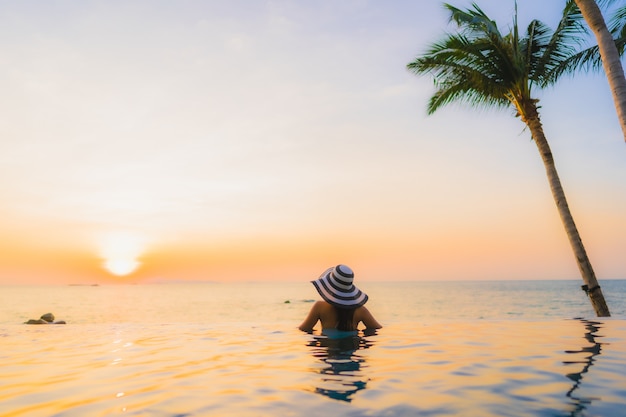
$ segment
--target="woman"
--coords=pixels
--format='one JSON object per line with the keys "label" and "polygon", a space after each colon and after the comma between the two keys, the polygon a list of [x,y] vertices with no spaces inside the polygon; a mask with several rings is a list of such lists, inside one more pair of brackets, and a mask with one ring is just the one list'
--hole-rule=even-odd
{"label": "woman", "polygon": [[312,283],[324,301],[317,301],[312,307],[308,315],[299,327],[301,331],[311,332],[319,320],[323,331],[333,329],[344,331],[354,331],[358,330],[358,324],[362,322],[366,329],[378,329],[382,327],[364,305],[368,301],[368,296],[353,285],[354,273],[347,265],[337,265],[336,267],[327,269],[319,278]]}

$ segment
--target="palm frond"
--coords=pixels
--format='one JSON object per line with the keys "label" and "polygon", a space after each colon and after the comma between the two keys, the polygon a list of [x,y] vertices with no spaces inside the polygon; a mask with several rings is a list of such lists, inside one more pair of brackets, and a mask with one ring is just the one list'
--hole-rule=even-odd
{"label": "palm frond", "polygon": [[472,9],[468,10],[463,10],[446,3],[445,2],[444,7],[450,11],[450,22],[454,21],[460,28],[482,34],[486,33],[492,35],[501,37],[501,36],[496,23],[487,16],[479,7],[476,3],[472,3]]}
{"label": "palm frond", "polygon": [[418,75],[429,74],[433,76],[437,91],[428,104],[428,112],[432,113],[440,107],[453,101],[462,101],[481,106],[501,106],[507,104],[506,94],[511,88],[508,74],[501,72],[502,66],[502,58],[495,53],[491,44],[483,39],[469,39],[462,34],[451,35],[439,42],[432,45],[426,54],[407,65],[408,69]]}
{"label": "palm frond", "polygon": [[496,99],[487,97],[481,92],[471,89],[465,89],[458,86],[451,86],[448,88],[441,88],[429,99],[427,110],[428,114],[432,114],[441,107],[450,103],[455,102],[471,105],[473,107],[478,107],[491,108],[495,107],[500,108],[506,108],[511,106],[511,104],[506,98]]}
{"label": "palm frond", "polygon": [[526,32],[526,36],[519,41],[520,54],[531,82],[537,82],[551,58],[550,54],[546,53],[546,46],[551,42],[552,36],[552,32],[548,27],[538,20],[533,20],[528,26]]}
{"label": "palm frond", "polygon": [[601,8],[610,6],[618,2],[620,2],[623,0],[596,0],[598,4]]}
{"label": "palm frond", "polygon": [[609,21],[608,26],[609,31],[611,32],[615,40],[620,56],[624,54],[625,47],[626,43],[626,5],[617,9],[614,13]]}
{"label": "palm frond", "polygon": [[[573,72],[577,69],[570,64],[577,61],[576,59],[572,60],[572,56],[579,54],[580,48],[584,43],[588,36],[588,31],[587,27],[584,23],[584,19],[579,9],[573,0],[569,0],[566,4],[560,20],[549,41],[544,45],[543,56],[538,63],[536,70],[536,74],[541,74],[541,77],[532,77],[543,87],[554,84],[558,78],[564,74]],[[583,54],[578,57],[583,58],[588,55]],[[583,64],[584,60],[579,62]]]}
{"label": "palm frond", "polygon": [[[547,83],[552,82],[565,74],[573,74],[576,70],[591,71],[602,71],[602,61],[598,46],[596,45],[580,50],[575,50],[577,46],[581,43],[581,33],[576,33],[574,37],[575,44],[570,45],[566,52],[565,58],[561,57],[560,61],[550,69],[546,81]],[[626,44],[626,6],[618,8],[608,27],[613,36],[620,55],[623,55]],[[577,7],[570,10],[573,14],[573,19],[577,21],[577,25],[582,24],[580,12]],[[613,1],[606,1],[598,3],[601,5],[610,5]],[[568,0],[568,8],[574,1]]]}
{"label": "palm frond", "polygon": [[570,56],[559,64],[550,75],[555,79],[567,74],[573,76],[577,70],[588,71],[598,71],[602,69],[602,61],[598,46],[594,44],[594,46],[584,49]]}
{"label": "palm frond", "polygon": [[465,11],[457,8],[448,4],[443,5],[451,12],[450,20],[456,22],[459,27],[459,31],[469,40],[469,43],[480,49],[479,61],[485,61],[485,58],[493,63],[492,67],[510,75],[502,75],[503,79],[509,78],[516,73],[516,64],[512,62],[511,57],[514,52],[512,49],[517,45],[517,39],[511,39],[510,35],[504,36],[499,31],[495,22],[491,19],[473,2],[473,8]]}

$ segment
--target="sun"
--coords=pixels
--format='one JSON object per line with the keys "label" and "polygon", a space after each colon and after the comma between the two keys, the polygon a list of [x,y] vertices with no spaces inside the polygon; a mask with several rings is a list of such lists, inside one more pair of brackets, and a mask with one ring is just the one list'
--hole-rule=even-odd
{"label": "sun", "polygon": [[139,258],[141,254],[145,251],[145,244],[141,238],[135,234],[127,232],[114,232],[106,235],[100,239],[100,254],[104,261],[102,265],[109,273],[119,277],[128,275],[136,271],[141,265]]}
{"label": "sun", "polygon": [[113,258],[111,259],[107,259],[103,264],[104,268],[108,271],[114,275],[119,276],[124,276],[129,274],[135,271],[141,264],[137,259],[131,258]]}

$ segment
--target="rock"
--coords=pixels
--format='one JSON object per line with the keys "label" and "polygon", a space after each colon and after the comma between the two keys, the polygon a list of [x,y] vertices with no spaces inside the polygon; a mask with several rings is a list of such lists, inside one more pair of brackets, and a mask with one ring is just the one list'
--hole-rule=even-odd
{"label": "rock", "polygon": [[45,321],[49,323],[50,323],[54,322],[55,316],[51,313],[46,313],[40,317],[40,319]]}
{"label": "rock", "polygon": [[62,320],[56,321],[54,321],[55,317],[52,313],[47,313],[43,315],[42,315],[40,319],[30,319],[24,324],[66,324],[66,322]]}
{"label": "rock", "polygon": [[50,324],[46,321],[41,319],[34,320],[36,319],[30,319],[24,324]]}

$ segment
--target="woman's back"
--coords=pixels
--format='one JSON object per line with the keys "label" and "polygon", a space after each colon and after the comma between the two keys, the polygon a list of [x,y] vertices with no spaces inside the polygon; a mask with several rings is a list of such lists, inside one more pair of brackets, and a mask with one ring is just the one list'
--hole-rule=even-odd
{"label": "woman's back", "polygon": [[[309,314],[305,320],[300,326],[300,330],[311,331],[319,319],[323,329],[356,330],[361,321],[367,329],[376,329],[382,327],[374,318],[364,305],[351,310],[350,312],[343,313],[348,317],[352,315],[352,322],[345,323],[341,323],[340,317],[342,314],[336,307],[325,301],[317,301],[313,306]],[[344,324],[343,327],[339,325]]]}

